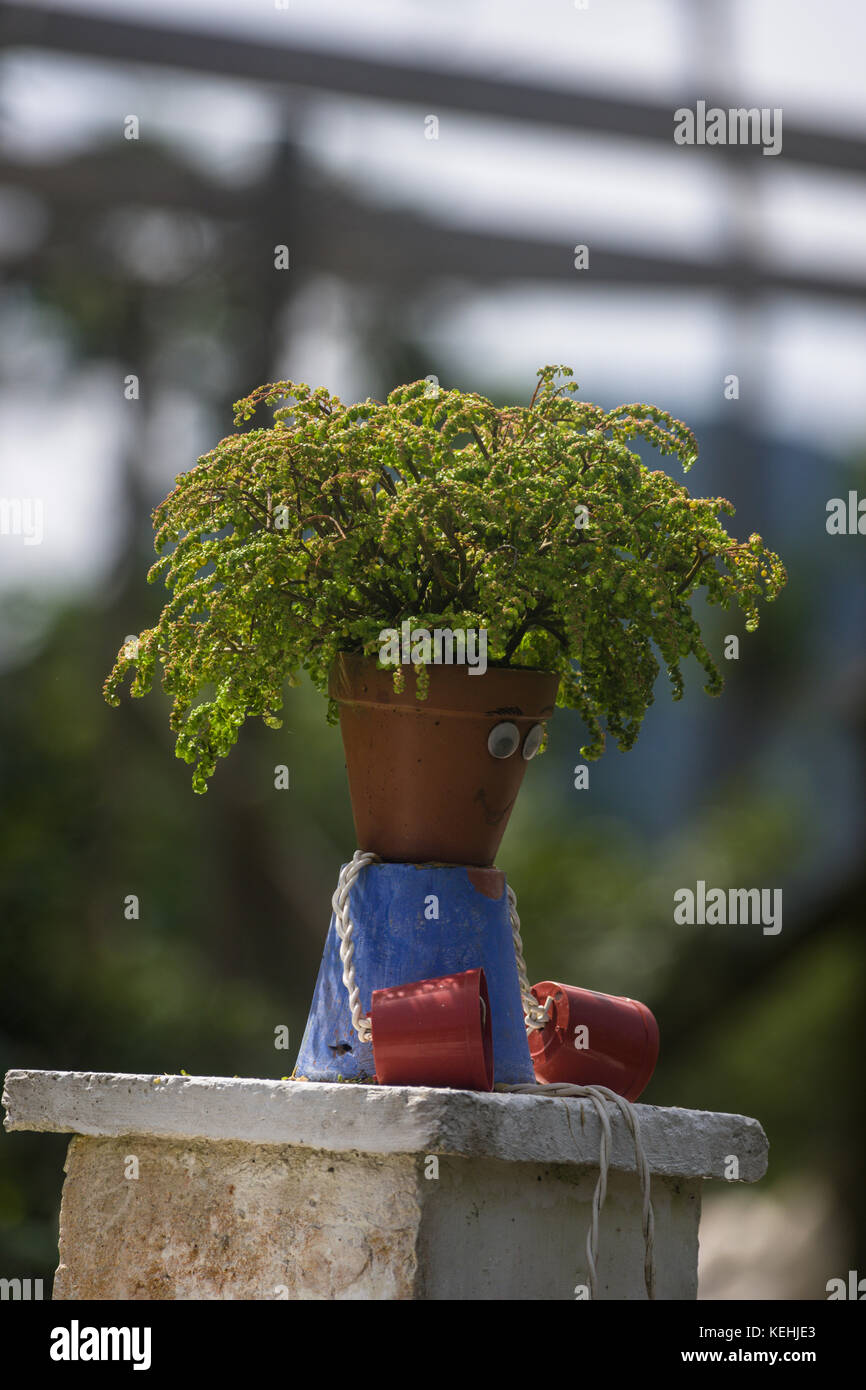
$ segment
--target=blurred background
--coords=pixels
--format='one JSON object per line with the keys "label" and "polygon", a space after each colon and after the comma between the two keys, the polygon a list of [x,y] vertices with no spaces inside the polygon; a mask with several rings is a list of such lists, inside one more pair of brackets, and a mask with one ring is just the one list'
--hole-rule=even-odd
{"label": "blurred background", "polygon": [[[175,757],[162,692],[109,710],[100,689],[120,643],[155,620],[165,594],[144,582],[153,551],[149,514],[179,474],[231,429],[230,403],[261,382],[290,376],[359,400],[426,375],[503,402],[528,402],[540,365],[569,363],[586,397],[606,406],[647,399],[691,423],[702,447],[688,487],[735,502],[734,533],[761,532],[788,564],[790,585],[750,636],[737,613],[707,613],[710,645],[720,659],[729,632],[741,638],[721,700],[707,699],[693,663],[683,704],[672,705],[663,679],[635,750],[591,764],[589,790],[573,788],[583,730],[576,713],[557,711],[547,755],[533,764],[498,858],[518,895],[530,975],[645,999],[659,1018],[663,1051],[646,1102],[757,1115],[771,1140],[769,1176],[756,1188],[708,1186],[702,1230],[701,1297],[824,1299],[827,1279],[866,1270],[864,868],[866,713],[864,537],[826,533],[828,499],[866,492],[866,11],[853,0],[458,0],[351,3],[347,0],[92,0],[87,4],[6,4],[0,12],[1,497],[6,500],[0,546],[0,1067],[281,1076],[292,1072],[328,922],[330,892],[354,841],[340,739],[310,687],[289,693],[281,733],[250,725],[202,798]],[[51,1279],[66,1138],[17,1134],[0,1139],[0,1274]],[[783,151],[675,146],[673,110],[696,103],[783,108]],[[783,930],[674,924],[673,893],[701,879],[711,886],[783,888]],[[17,505],[43,508],[36,544]],[[289,766],[290,789],[275,789],[274,765]],[[290,1028],[290,1050],[274,1049],[278,1025]],[[575,245],[589,248],[589,269],[575,270]],[[275,247],[288,247],[289,269],[275,268]]]}

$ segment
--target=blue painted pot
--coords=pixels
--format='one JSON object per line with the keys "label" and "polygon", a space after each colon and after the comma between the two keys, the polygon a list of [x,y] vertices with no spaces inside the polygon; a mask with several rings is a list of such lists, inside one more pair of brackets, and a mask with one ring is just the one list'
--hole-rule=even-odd
{"label": "blue painted pot", "polygon": [[[350,890],[350,916],[354,925],[355,967],[363,1012],[369,1014],[373,990],[484,968],[492,1019],[495,1082],[516,1084],[535,1081],[526,1035],[511,929],[504,873],[495,868],[472,869],[461,865],[369,864]],[[360,1042],[352,1026],[339,955],[339,940],[332,917],[310,1013],[293,1075],[314,1081],[375,1080],[372,1044]]]}

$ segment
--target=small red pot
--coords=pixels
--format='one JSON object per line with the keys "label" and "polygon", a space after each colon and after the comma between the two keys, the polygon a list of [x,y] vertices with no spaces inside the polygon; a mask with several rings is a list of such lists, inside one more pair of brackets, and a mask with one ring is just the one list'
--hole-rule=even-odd
{"label": "small red pot", "polygon": [[370,1015],[377,1082],[387,1085],[419,1085],[485,1091],[493,1089],[494,1074],[491,1013],[484,971],[480,968],[457,974],[373,990]]}
{"label": "small red pot", "polygon": [[659,1053],[659,1030],[652,1012],[641,1002],[548,981],[532,986],[532,993],[542,1005],[550,995],[554,999],[550,1020],[544,1029],[529,1032],[529,1045],[536,1077],[542,1083],[564,1082],[579,1085],[603,1085],[631,1101],[636,1100],[651,1079]]}

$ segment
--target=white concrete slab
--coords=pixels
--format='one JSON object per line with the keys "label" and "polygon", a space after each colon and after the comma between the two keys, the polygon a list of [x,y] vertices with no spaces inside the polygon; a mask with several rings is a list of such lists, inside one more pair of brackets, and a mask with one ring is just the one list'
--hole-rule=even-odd
{"label": "white concrete slab", "polygon": [[[598,1167],[600,1124],[592,1104],[583,1100],[435,1089],[230,1078],[13,1070],[7,1074],[3,1097],[6,1129],[68,1133],[109,1138],[136,1135],[181,1141],[208,1140],[295,1146],[334,1153],[438,1154],[519,1162]],[[732,1114],[638,1105],[643,1144],[653,1174],[673,1178],[729,1178],[736,1158],[736,1177],[743,1182],[756,1182],[766,1172],[768,1143],[761,1125],[754,1119]],[[619,1111],[613,1111],[611,1169],[634,1172],[633,1143]]]}

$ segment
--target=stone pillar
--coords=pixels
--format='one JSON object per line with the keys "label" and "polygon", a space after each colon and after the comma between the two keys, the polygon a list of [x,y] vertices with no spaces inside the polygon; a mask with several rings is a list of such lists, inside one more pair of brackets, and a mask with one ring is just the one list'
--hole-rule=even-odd
{"label": "stone pillar", "polygon": [[[71,1133],[60,1217],[60,1262],[54,1284],[54,1299],[571,1300],[586,1282],[585,1244],[599,1159],[600,1123],[589,1101],[423,1088],[199,1077],[11,1071],[4,1092],[7,1129]],[[701,1186],[709,1178],[755,1182],[766,1170],[767,1142],[759,1122],[742,1116],[638,1105],[644,1146],[652,1171],[658,1298],[695,1299]],[[621,1116],[615,1112],[607,1199],[600,1224],[599,1298],[644,1299],[641,1199],[631,1139]]]}

